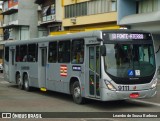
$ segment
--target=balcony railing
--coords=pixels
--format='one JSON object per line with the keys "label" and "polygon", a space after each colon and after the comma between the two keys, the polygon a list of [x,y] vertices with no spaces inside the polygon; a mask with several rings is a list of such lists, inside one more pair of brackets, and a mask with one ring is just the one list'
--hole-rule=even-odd
{"label": "balcony railing", "polygon": [[38,25],[46,24],[52,22],[57,22],[56,19],[56,15],[55,14],[53,15],[43,16],[41,20],[42,21],[38,21]]}
{"label": "balcony railing", "polygon": [[3,8],[2,13],[0,14],[7,15],[8,15],[18,12],[18,5],[16,5],[10,8]]}
{"label": "balcony railing", "polygon": [[45,16],[42,18],[42,22],[46,22],[55,21],[55,15],[47,15],[49,16]]}
{"label": "balcony railing", "polygon": [[18,20],[13,20],[15,21],[11,21],[7,23],[3,23],[3,26],[1,27],[6,28],[11,28],[15,26],[18,26],[19,24]]}

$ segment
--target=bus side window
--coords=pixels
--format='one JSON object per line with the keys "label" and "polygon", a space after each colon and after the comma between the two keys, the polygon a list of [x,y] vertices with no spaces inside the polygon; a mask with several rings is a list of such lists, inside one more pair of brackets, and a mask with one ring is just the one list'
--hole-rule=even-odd
{"label": "bus side window", "polygon": [[70,41],[61,41],[60,43],[59,41],[58,52],[58,62],[63,63],[69,63],[70,61]]}
{"label": "bus side window", "polygon": [[84,39],[78,39],[76,40],[72,40],[72,52],[71,50],[72,54],[71,57],[73,65],[74,64],[82,64],[84,60]]}
{"label": "bus side window", "polygon": [[57,42],[50,42],[49,45],[48,58],[48,62],[51,63],[56,63],[57,61]]}
{"label": "bus side window", "polygon": [[36,62],[36,54],[37,44],[29,44],[28,47],[28,62]]}
{"label": "bus side window", "polygon": [[5,47],[5,61],[7,61],[8,63],[9,59],[9,47]]}
{"label": "bus side window", "polygon": [[20,49],[19,45],[17,46],[16,47],[16,62],[18,62],[22,61],[22,58],[20,56]]}
{"label": "bus side window", "polygon": [[27,45],[21,45],[20,48],[20,58],[23,58],[19,61],[23,62],[22,61],[24,62],[27,61]]}

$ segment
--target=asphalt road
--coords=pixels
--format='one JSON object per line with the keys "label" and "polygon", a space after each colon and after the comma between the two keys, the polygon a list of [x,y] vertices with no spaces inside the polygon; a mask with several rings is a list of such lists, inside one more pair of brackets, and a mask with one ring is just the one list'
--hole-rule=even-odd
{"label": "asphalt road", "polygon": [[[96,101],[90,100],[87,104],[83,105],[78,105],[74,103],[71,96],[69,95],[48,91],[50,92],[42,92],[38,90],[40,89],[35,89],[31,92],[27,92],[23,90],[18,89],[17,86],[4,81],[3,76],[4,75],[0,74],[0,112],[70,112],[70,114],[77,115],[77,114],[72,112],[94,112],[101,114],[101,113],[98,112],[119,112],[117,113],[126,112],[135,112],[133,113],[140,112],[160,112],[160,80],[157,87],[157,94],[155,97],[148,99],[135,100],[119,101],[106,102]],[[104,121],[126,121],[131,120],[135,121],[135,119],[133,118],[113,118],[97,119],[87,118],[61,119],[57,118],[55,119],[47,119],[45,120],[49,120],[62,121],[60,120],[67,121],[93,121],[97,120]],[[158,121],[160,119],[154,118],[145,118],[145,120],[156,120]],[[144,120],[144,118],[136,118],[136,120]],[[44,119],[38,119],[38,121],[43,121]],[[63,113],[59,113],[59,115],[63,115]],[[92,114],[88,114],[86,113],[86,115],[92,115]],[[9,120],[10,121],[12,119],[7,119],[7,121]],[[93,113],[94,117],[96,113]],[[37,119],[33,119],[34,121],[37,120]]]}

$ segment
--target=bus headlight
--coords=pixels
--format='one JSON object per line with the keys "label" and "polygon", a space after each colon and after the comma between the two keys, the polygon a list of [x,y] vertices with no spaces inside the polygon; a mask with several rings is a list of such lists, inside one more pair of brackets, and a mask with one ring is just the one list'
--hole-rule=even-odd
{"label": "bus headlight", "polygon": [[156,78],[155,78],[153,83],[151,87],[154,88],[156,87],[158,79]]}
{"label": "bus headlight", "polygon": [[104,81],[106,85],[109,90],[116,91],[116,89],[111,83],[106,80],[104,80]]}

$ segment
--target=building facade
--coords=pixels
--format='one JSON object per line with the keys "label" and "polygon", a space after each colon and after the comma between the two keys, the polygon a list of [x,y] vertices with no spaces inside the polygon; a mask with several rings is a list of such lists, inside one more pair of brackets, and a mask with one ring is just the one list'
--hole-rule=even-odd
{"label": "building facade", "polygon": [[62,11],[62,5],[61,0],[35,0],[35,4],[38,4],[40,8],[38,15],[38,25],[39,31],[41,30],[44,32],[39,34],[39,38],[41,35],[41,34],[48,35],[52,32],[58,32],[63,30],[62,25],[62,20],[63,16]]}
{"label": "building facade", "polygon": [[[117,3],[118,16],[117,21],[118,25],[128,27],[129,29],[142,30],[148,31],[153,33],[154,35],[155,50],[158,51],[160,48],[160,0],[118,0]],[[160,71],[160,51],[158,52],[156,52],[157,60],[156,59],[157,65]]]}
{"label": "building facade", "polygon": [[64,9],[63,11],[64,11],[63,23],[64,30],[69,31],[87,31],[101,29],[117,29],[120,27],[118,26],[117,25],[117,0],[63,0],[62,5]]}
{"label": "building facade", "polygon": [[34,38],[38,37],[37,27],[38,23],[38,17],[37,10],[38,6],[36,4],[35,5],[33,0],[0,0],[1,1],[3,1],[2,12],[1,14],[3,15],[3,22],[1,26],[3,28],[4,38],[2,39],[7,40],[25,40],[30,38]]}

